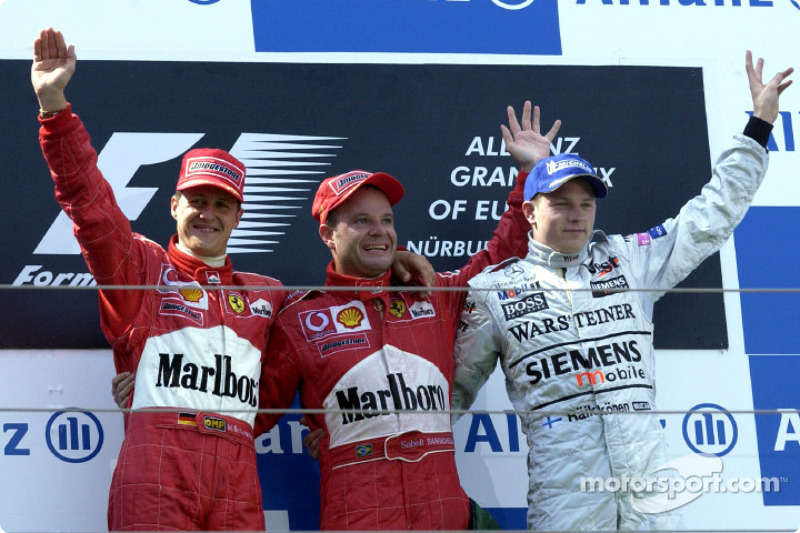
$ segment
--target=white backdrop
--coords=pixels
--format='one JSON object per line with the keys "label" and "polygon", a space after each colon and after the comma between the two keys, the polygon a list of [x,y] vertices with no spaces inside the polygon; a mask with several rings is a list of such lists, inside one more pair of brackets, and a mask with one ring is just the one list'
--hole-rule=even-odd
{"label": "white backdrop", "polygon": [[[31,59],[33,40],[40,28],[51,26],[61,29],[83,59],[262,62],[425,63],[480,64],[699,66],[703,71],[711,155],[720,153],[733,132],[740,131],[750,105],[744,63],[745,49],[766,60],[765,78],[788,66],[800,67],[800,6],[792,0],[560,0],[557,5],[561,55],[460,53],[257,52],[250,0],[0,0],[0,59]],[[108,392],[113,366],[108,351],[44,351],[0,350],[0,527],[7,531],[104,531],[108,484],[121,439],[122,423]],[[721,251],[729,343],[727,350],[658,351],[659,408],[676,413],[663,416],[673,457],[694,453],[690,446],[717,453],[682,430],[696,421],[687,411],[707,403],[732,412],[737,437],[717,444],[732,449],[722,457],[724,478],[761,478],[764,458],[779,463],[800,450],[800,429],[790,417],[782,427],[785,446],[780,450],[778,435],[758,435],[754,416],[754,385],[751,381],[751,360],[765,354],[751,348],[739,293],[741,257],[747,257],[751,242],[734,238]],[[491,416],[500,451],[493,450],[484,428],[472,434],[473,417],[466,416],[455,426],[459,465],[465,490],[484,506],[524,508],[527,483],[525,437],[506,415]],[[687,529],[795,529],[800,523],[800,479],[780,478],[785,503],[767,506],[761,494],[705,494],[683,508]],[[794,145],[800,124],[800,87],[792,87],[780,101],[784,114],[776,122],[769,174],[756,198],[754,207],[800,209],[800,159]],[[493,411],[510,409],[501,375],[495,373],[475,406]],[[797,261],[795,228],[769,228],[785,245],[764,261]],[[776,378],[775,387],[786,387],[786,409],[798,409],[800,402],[790,380]],[[82,413],[59,415],[57,410],[81,405],[93,412],[97,422]],[[798,348],[777,342],[786,361],[797,361]],[[680,113],[680,95],[663,105]],[[487,2],[491,0],[429,0],[434,3]],[[523,14],[532,2],[515,1],[516,12]],[[78,428],[79,439],[71,442],[70,424]],[[98,453],[82,463],[97,447],[102,430],[103,441]],[[524,40],[527,35],[515,33],[508,38]],[[280,517],[271,524],[286,527]]]}

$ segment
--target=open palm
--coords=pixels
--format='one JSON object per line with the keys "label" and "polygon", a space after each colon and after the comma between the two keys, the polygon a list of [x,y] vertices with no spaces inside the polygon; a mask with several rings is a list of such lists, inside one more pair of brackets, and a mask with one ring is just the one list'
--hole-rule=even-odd
{"label": "open palm", "polygon": [[41,32],[39,37],[34,42],[34,59],[31,70],[31,79],[35,92],[40,99],[56,96],[63,96],[64,89],[74,73],[76,65],[76,56],[73,46],[66,47],[64,38],[61,33],[50,28]]}

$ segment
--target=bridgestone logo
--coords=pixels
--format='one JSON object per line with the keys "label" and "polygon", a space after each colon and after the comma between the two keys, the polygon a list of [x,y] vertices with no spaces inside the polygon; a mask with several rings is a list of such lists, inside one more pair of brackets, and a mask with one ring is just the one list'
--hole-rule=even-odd
{"label": "bridgestone logo", "polygon": [[189,166],[189,172],[202,171],[212,171],[221,173],[227,175],[236,182],[240,182],[241,176],[239,173],[228,167],[216,163],[206,162],[192,162]]}
{"label": "bridgestone logo", "polygon": [[323,352],[328,351],[332,349],[339,348],[345,346],[365,344],[367,339],[359,338],[354,339],[346,339],[324,344],[322,345],[321,349]]}

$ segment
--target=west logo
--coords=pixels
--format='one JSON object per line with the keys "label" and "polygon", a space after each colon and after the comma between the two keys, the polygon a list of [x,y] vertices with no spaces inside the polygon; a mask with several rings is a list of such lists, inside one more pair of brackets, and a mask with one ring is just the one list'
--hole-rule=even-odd
{"label": "west logo", "polygon": [[608,260],[602,263],[590,263],[586,264],[587,268],[591,274],[599,274],[599,278],[610,272],[615,268],[619,268],[619,259],[616,257],[609,257]]}

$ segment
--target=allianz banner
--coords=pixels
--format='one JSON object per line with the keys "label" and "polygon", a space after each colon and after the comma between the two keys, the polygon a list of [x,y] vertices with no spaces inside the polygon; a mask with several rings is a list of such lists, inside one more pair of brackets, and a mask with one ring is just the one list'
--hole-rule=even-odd
{"label": "allianz banner", "polygon": [[[564,123],[551,151],[577,153],[591,162],[610,187],[610,195],[599,202],[597,227],[616,233],[644,232],[677,213],[684,202],[698,193],[711,174],[701,70],[695,68],[435,65],[380,65],[83,61],[66,94],[91,133],[101,167],[134,230],[164,245],[176,228],[168,210],[183,153],[191,147],[220,147],[231,151],[248,165],[244,221],[234,233],[229,248],[236,269],[269,274],[292,286],[322,285],[329,253],[320,241],[310,207],[316,187],[324,177],[354,169],[389,172],[405,183],[407,195],[395,209],[399,243],[428,257],[438,270],[458,269],[489,240],[517,174],[515,162],[505,150],[498,126],[507,122],[506,107],[512,104],[519,112],[526,98],[541,106],[544,129],[559,117]],[[30,61],[0,61],[5,126],[0,155],[2,166],[3,225],[8,252],[0,259],[0,301],[3,306],[0,340],[1,348],[106,348],[98,323],[97,296],[66,219],[53,197],[53,187],[37,141],[37,104],[29,82]],[[695,349],[728,347],[722,293],[666,295],[656,307],[656,348]],[[721,288],[720,259],[714,254],[681,287]],[[681,100],[681,113],[673,112],[676,96]]]}
{"label": "allianz banner", "polygon": [[[254,41],[258,52],[389,52],[412,53],[471,53],[559,55],[562,53],[557,2],[552,0],[405,0],[262,0],[252,3]],[[297,21],[303,21],[298,30]]]}

